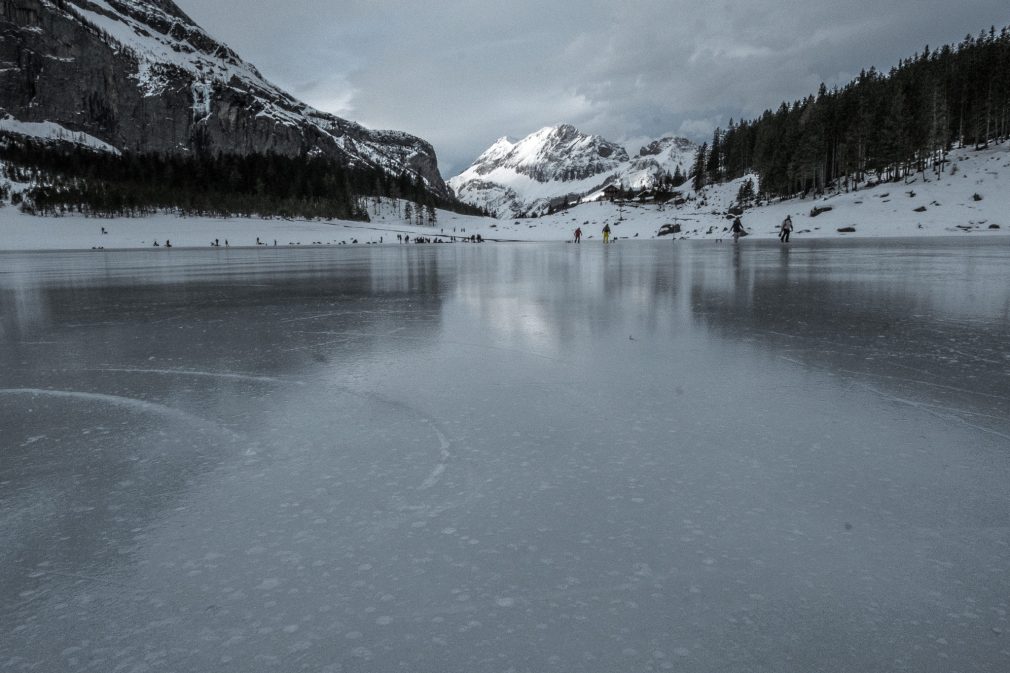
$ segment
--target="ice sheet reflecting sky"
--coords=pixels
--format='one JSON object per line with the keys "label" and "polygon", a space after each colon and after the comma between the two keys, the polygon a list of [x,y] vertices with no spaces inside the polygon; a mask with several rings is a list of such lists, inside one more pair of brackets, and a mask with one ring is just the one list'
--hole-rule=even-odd
{"label": "ice sheet reflecting sky", "polygon": [[731,246],[664,242],[601,245],[394,246],[354,249],[0,256],[0,533],[0,670],[78,671],[157,666],[170,670],[588,670],[907,671],[998,670],[1008,664],[1010,414],[1007,343],[1010,252],[1001,243],[926,242]]}

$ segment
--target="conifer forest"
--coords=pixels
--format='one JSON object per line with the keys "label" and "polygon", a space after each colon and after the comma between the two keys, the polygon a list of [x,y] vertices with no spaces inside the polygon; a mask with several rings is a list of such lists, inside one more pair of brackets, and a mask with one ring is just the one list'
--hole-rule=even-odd
{"label": "conifer forest", "polygon": [[947,150],[958,145],[980,147],[1005,142],[1010,134],[1010,27],[999,31],[993,28],[976,36],[967,36],[961,43],[924,51],[900,62],[886,74],[870,68],[844,87],[829,90],[823,83],[816,94],[766,112],[755,120],[730,123],[727,129],[716,129],[710,143],[703,144],[692,171],[695,188],[757,172],[762,193],[771,196],[850,189],[866,179],[886,180],[941,167]]}
{"label": "conifer forest", "polygon": [[22,193],[0,194],[5,199],[10,198],[25,211],[36,215],[82,214],[101,217],[136,216],[167,211],[186,216],[270,216],[333,219],[368,220],[367,199],[371,197],[403,198],[425,207],[437,207],[477,215],[480,209],[432,193],[419,177],[403,173],[395,177],[378,168],[343,165],[323,156],[291,157],[268,153],[243,155],[219,154],[168,155],[141,153],[109,154],[83,146],[59,145],[10,134],[0,135],[0,159],[5,177],[12,182],[32,185]]}

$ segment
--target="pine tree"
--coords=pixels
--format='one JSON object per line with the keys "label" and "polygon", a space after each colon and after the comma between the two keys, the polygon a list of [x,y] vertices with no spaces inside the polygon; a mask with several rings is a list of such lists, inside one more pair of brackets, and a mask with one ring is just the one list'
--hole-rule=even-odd
{"label": "pine tree", "polygon": [[675,171],[670,183],[671,188],[676,188],[682,185],[687,181],[687,177],[682,173],[680,165],[675,168]]}
{"label": "pine tree", "polygon": [[722,163],[722,131],[717,127],[713,133],[713,137],[706,163],[705,168],[709,182],[717,183],[721,181],[723,176]]}
{"label": "pine tree", "polygon": [[748,179],[742,183],[737,194],[736,201],[741,207],[750,203],[753,199],[755,195],[754,188],[754,184],[752,179]]}
{"label": "pine tree", "polygon": [[693,171],[693,181],[692,186],[695,191],[700,191],[706,185],[706,161],[708,154],[708,147],[707,143],[703,143],[696,155]]}

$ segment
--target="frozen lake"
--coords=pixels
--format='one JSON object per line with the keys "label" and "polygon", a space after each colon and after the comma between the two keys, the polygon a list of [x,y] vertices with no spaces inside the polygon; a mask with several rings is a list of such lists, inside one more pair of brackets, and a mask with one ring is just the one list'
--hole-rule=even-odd
{"label": "frozen lake", "polygon": [[0,254],[0,671],[346,672],[643,671],[799,673],[851,671],[966,672],[1010,671],[1010,248],[1005,241],[957,240],[812,243],[651,243],[451,246]]}

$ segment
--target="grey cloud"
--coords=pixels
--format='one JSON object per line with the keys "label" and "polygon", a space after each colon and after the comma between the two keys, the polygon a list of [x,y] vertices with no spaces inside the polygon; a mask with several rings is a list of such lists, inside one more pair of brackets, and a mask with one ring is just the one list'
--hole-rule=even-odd
{"label": "grey cloud", "polygon": [[750,117],[814,92],[821,81],[838,86],[871,65],[884,70],[928,44],[935,46],[1010,20],[1004,0],[973,0],[957,4],[944,0],[803,0],[719,0],[709,3],[645,0],[622,3],[580,0],[491,3],[382,0],[268,2],[261,0],[178,0],[179,4],[211,33],[229,43],[279,85],[295,92],[310,103],[374,127],[394,128],[416,133],[435,144],[444,174],[458,172],[489,144],[502,135],[522,136],[544,125],[568,122],[616,140],[658,135],[672,128],[692,133],[699,140],[732,117]]}

